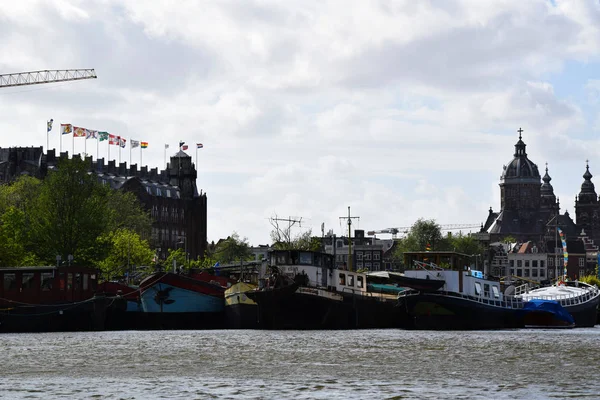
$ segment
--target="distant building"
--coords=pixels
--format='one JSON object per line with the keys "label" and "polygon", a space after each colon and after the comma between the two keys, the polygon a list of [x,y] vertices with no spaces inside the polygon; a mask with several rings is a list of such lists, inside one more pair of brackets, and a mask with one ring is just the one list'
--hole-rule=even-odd
{"label": "distant building", "polygon": [[[190,156],[180,151],[171,157],[166,170],[150,169],[142,167],[138,170],[135,164],[128,168],[126,163],[121,163],[117,166],[115,160],[110,160],[107,164],[103,158],[93,161],[90,156],[85,159],[89,167],[89,172],[97,175],[99,181],[115,190],[128,191],[134,193],[145,209],[149,211],[153,220],[152,232],[150,240],[151,245],[156,248],[161,258],[166,257],[168,249],[182,248],[191,260],[204,256],[207,244],[207,201],[206,194],[198,191],[196,185],[197,172]],[[48,172],[56,168],[59,158],[70,156],[65,152],[57,156],[55,150],[50,150],[44,155],[42,147],[20,147],[16,148],[0,148],[0,184],[10,182],[22,175],[29,175],[43,180]]]}
{"label": "distant building", "polygon": [[[394,240],[383,240],[364,236],[364,230],[355,230],[353,238],[331,235],[320,238],[325,253],[331,254],[335,255],[335,261],[336,267],[341,269],[348,268],[350,256],[352,258],[352,268],[355,270],[366,270],[371,271],[390,270],[394,268],[391,258],[394,244]],[[349,240],[352,240],[351,254],[349,254]]]}

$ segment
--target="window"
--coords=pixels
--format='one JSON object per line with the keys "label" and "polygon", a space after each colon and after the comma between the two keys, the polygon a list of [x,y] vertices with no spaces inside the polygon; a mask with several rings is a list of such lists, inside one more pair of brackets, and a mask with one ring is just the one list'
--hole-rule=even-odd
{"label": "window", "polygon": [[369,262],[365,262],[365,268],[369,270],[371,270],[372,264]]}
{"label": "window", "polygon": [[356,256],[357,261],[362,261],[363,257],[363,253],[362,252],[358,252],[357,251]]}
{"label": "window", "polygon": [[545,268],[545,264],[544,260],[540,260],[540,266],[542,269]]}
{"label": "window", "polygon": [[548,265],[549,267],[553,267],[554,265],[554,260],[553,258],[549,258],[548,261]]}
{"label": "window", "polygon": [[365,260],[371,260],[371,253],[367,253],[369,252],[365,253]]}
{"label": "window", "polygon": [[16,275],[13,273],[5,273],[4,276],[4,290],[10,290],[15,289],[17,288],[16,279]]}
{"label": "window", "polygon": [[354,285],[354,275],[348,275],[347,280],[347,286],[353,287]]}
{"label": "window", "polygon": [[544,277],[545,275],[545,271],[544,269],[540,269],[539,271],[539,275],[540,277]]}
{"label": "window", "polygon": [[531,274],[532,277],[537,277],[538,275],[538,270],[536,269],[532,269]]}
{"label": "window", "polygon": [[22,289],[29,289],[33,288],[34,280],[34,273],[23,273],[22,276]]}
{"label": "window", "polygon": [[513,275],[515,275],[515,269],[513,268],[510,269],[510,274]]}
{"label": "window", "polygon": [[517,260],[517,267],[520,267],[518,268],[522,267],[522,260]]}
{"label": "window", "polygon": [[586,275],[585,268],[580,268],[579,271],[579,277],[585,276]]}
{"label": "window", "polygon": [[525,260],[524,263],[526,264],[523,266],[527,267],[530,267],[530,263],[529,260]]}
{"label": "window", "polygon": [[492,286],[492,291],[494,298],[499,299],[500,295],[499,297],[499,290],[497,286]]}
{"label": "window", "polygon": [[578,264],[581,269],[582,266],[583,268],[585,264],[584,263],[584,258],[582,257],[580,257],[578,261],[579,261],[579,264]]}
{"label": "window", "polygon": [[300,264],[309,265],[313,264],[312,263],[312,254],[308,252],[301,252],[300,255]]}
{"label": "window", "polygon": [[380,263],[378,262],[374,262],[373,265],[373,270],[378,271],[380,270]]}
{"label": "window", "polygon": [[379,252],[375,252],[374,254],[373,252],[373,260],[380,260],[380,254]]}
{"label": "window", "polygon": [[518,268],[520,269],[517,269],[517,276],[521,277],[522,275],[523,277],[522,273],[522,269]]}
{"label": "window", "polygon": [[67,276],[67,290],[71,290],[73,285],[73,275],[72,273],[68,273]]}
{"label": "window", "polygon": [[489,297],[490,289],[490,285],[488,284],[484,284],[484,297]]}
{"label": "window", "polygon": [[538,266],[538,260],[532,260],[532,267],[537,268]]}
{"label": "window", "polygon": [[479,282],[475,282],[475,293],[478,297],[479,296],[481,295],[481,284]]}
{"label": "window", "polygon": [[89,276],[88,274],[84,274],[83,277],[83,289],[84,291],[88,290],[89,286]]}
{"label": "window", "polygon": [[356,287],[361,288],[363,288],[363,278],[362,276],[358,276],[357,279]]}
{"label": "window", "polygon": [[65,289],[65,274],[66,273],[62,272],[59,275],[59,287],[61,291],[64,291]]}
{"label": "window", "polygon": [[48,291],[52,290],[53,280],[53,273],[42,273],[41,276],[40,286],[42,291]]}
{"label": "window", "polygon": [[525,269],[524,272],[524,277],[529,277],[530,275],[530,271],[529,269]]}
{"label": "window", "polygon": [[514,260],[510,260],[509,263],[510,267],[513,268],[514,268]]}
{"label": "window", "polygon": [[358,269],[362,269],[363,267],[363,263],[362,261],[358,261],[356,267]]}
{"label": "window", "polygon": [[339,285],[346,285],[346,278],[345,274],[341,274],[340,272],[339,277]]}

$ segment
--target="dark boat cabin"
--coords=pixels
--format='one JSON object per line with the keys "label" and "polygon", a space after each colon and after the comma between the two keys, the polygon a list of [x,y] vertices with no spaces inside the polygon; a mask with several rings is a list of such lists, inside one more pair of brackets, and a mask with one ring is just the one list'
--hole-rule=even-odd
{"label": "dark boat cabin", "polygon": [[0,268],[0,307],[5,307],[17,302],[33,305],[80,301],[88,299],[94,296],[98,285],[97,281],[98,277],[97,270],[90,268],[69,266],[71,267],[34,267]]}

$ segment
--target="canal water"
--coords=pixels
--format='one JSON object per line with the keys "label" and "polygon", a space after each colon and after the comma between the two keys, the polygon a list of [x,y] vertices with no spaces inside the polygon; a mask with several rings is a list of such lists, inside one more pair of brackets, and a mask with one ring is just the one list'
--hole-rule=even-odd
{"label": "canal water", "polygon": [[437,332],[390,330],[332,331],[148,331],[29,334],[0,334],[0,398],[5,399],[255,399],[594,399],[600,398],[600,327],[588,329],[562,330],[528,330],[465,332]]}

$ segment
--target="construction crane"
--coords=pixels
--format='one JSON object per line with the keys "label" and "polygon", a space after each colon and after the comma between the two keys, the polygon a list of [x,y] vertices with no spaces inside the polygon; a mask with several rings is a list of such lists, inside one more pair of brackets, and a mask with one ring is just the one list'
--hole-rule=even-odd
{"label": "construction crane", "polygon": [[0,88],[50,83],[80,80],[87,79],[93,79],[97,78],[96,74],[94,69],[68,69],[66,70],[48,70],[27,72],[8,74],[0,74]]}
{"label": "construction crane", "polygon": [[[391,234],[394,239],[396,238],[399,233],[406,234],[411,228],[411,226],[407,227],[385,228],[387,229],[368,231],[366,235],[373,236],[380,234]],[[447,230],[470,229],[477,228],[481,228],[481,224],[448,224],[444,225],[439,225],[441,231]]]}

